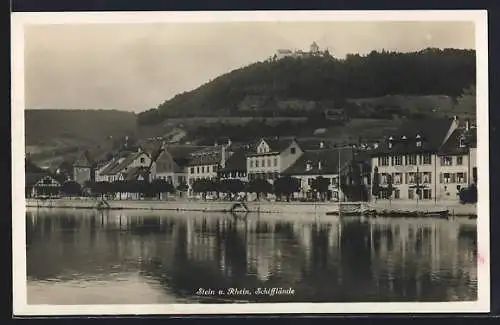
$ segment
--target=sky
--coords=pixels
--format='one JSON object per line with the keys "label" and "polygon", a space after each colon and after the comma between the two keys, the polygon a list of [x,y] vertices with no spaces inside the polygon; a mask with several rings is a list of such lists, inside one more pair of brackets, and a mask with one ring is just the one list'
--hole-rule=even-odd
{"label": "sky", "polygon": [[230,71],[270,57],[279,49],[307,50],[314,40],[321,49],[328,49],[334,57],[343,58],[348,53],[366,54],[373,50],[385,50],[402,52],[417,51],[427,47],[475,49],[474,26],[472,22],[411,22],[259,22],[120,24],[86,24],[72,25],[66,24],[32,25],[25,27],[25,100],[27,109],[47,108],[62,109],[115,109],[138,112],[155,107],[179,93],[192,90],[214,78]]}

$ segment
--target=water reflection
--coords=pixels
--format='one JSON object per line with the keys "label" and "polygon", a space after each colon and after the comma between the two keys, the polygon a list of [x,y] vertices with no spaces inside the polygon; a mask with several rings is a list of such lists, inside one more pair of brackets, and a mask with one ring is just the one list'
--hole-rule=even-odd
{"label": "water reflection", "polygon": [[[250,214],[242,220],[226,215],[183,213],[156,214],[148,211],[117,211],[101,212],[78,210],[33,210],[26,214],[27,247],[28,303],[86,303],[103,304],[110,303],[229,302],[249,301],[256,302],[300,301],[306,302],[403,301],[430,301],[475,300],[477,288],[476,229],[475,220],[396,220],[323,217],[299,220],[292,217]],[[193,294],[199,288],[294,288],[295,295],[221,297],[198,297]]]}

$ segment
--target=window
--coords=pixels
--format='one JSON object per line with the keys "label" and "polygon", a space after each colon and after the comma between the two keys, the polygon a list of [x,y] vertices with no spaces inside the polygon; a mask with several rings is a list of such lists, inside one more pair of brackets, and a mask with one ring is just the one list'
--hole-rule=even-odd
{"label": "window", "polygon": [[204,173],[205,172],[205,168],[203,165],[201,168],[201,172]]}
{"label": "window", "polygon": [[465,146],[465,139],[464,137],[460,137],[459,142],[459,146],[462,148],[466,147]]}
{"label": "window", "polygon": [[140,163],[145,163],[145,158],[143,157],[141,158],[140,159]]}
{"label": "window", "polygon": [[394,176],[394,184],[401,184],[402,182],[402,174],[400,173],[395,173]]}
{"label": "window", "polygon": [[389,157],[387,156],[382,156],[384,157],[379,157],[379,165],[382,166],[388,166],[389,164]]}
{"label": "window", "polygon": [[408,192],[408,198],[412,200],[414,199],[414,191],[413,189],[409,189]]}
{"label": "window", "polygon": [[383,185],[387,184],[387,174],[383,173],[382,175],[381,173],[381,182],[379,182]]}
{"label": "window", "polygon": [[258,167],[259,167],[259,160],[256,160],[255,163],[256,163],[255,166]]}
{"label": "window", "polygon": [[462,165],[463,163],[463,157],[461,156],[457,156],[457,165]]}
{"label": "window", "polygon": [[404,158],[400,155],[396,156],[394,158],[394,165],[402,165],[403,159]]}
{"label": "window", "polygon": [[190,173],[193,174],[194,172],[194,167],[191,167],[190,169]]}
{"label": "window", "polygon": [[172,183],[172,177],[170,176],[167,177],[167,182],[170,183]]}
{"label": "window", "polygon": [[399,199],[400,197],[400,191],[399,189],[395,189],[394,192],[394,197],[395,199]]}
{"label": "window", "polygon": [[198,174],[199,172],[200,174],[200,167],[198,167],[196,169]]}
{"label": "window", "polygon": [[182,176],[178,176],[178,179],[177,180],[179,184],[183,183],[183,177]]}
{"label": "window", "polygon": [[450,183],[451,181],[450,173],[443,173],[442,176],[441,183]]}
{"label": "window", "polygon": [[431,154],[429,153],[424,153],[422,156],[424,166],[425,165],[430,165],[431,163]]}
{"label": "window", "polygon": [[290,148],[290,152],[291,154],[295,154],[296,153],[296,149],[297,148],[294,147]]}
{"label": "window", "polygon": [[267,166],[270,167],[271,167],[271,160],[269,157],[267,161]]}
{"label": "window", "polygon": [[456,182],[459,183],[466,183],[466,173],[460,172],[456,174]]}
{"label": "window", "polygon": [[442,159],[441,160],[440,162],[442,166],[452,166],[452,157],[448,156],[444,156],[440,158]]}
{"label": "window", "polygon": [[406,164],[409,165],[416,165],[417,163],[417,156],[415,155],[409,155],[405,158],[407,159]]}
{"label": "window", "polygon": [[409,173],[408,174],[408,184],[414,184],[416,179],[416,173],[412,172],[411,172]]}
{"label": "window", "polygon": [[278,167],[277,166],[278,161],[277,158],[274,158],[274,167]]}
{"label": "window", "polygon": [[425,172],[424,171],[423,176],[422,182],[426,184],[427,184],[431,183],[431,179],[432,175],[431,172]]}
{"label": "window", "polygon": [[431,199],[432,197],[432,190],[430,189],[423,189],[423,199]]}
{"label": "window", "polygon": [[267,166],[265,164],[265,159],[262,159],[262,167],[263,167]]}
{"label": "window", "polygon": [[213,165],[212,168],[212,172],[216,172],[217,170],[217,166]]}
{"label": "window", "polygon": [[473,177],[473,182],[476,183],[477,183],[477,167],[473,167],[472,173]]}
{"label": "window", "polygon": [[253,159],[250,159],[250,166],[252,169],[254,164],[253,163]]}

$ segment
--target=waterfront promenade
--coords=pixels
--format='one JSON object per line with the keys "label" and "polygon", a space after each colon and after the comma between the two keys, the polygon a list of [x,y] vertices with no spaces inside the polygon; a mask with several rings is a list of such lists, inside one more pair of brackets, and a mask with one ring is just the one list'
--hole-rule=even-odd
{"label": "waterfront promenade", "polygon": [[[211,201],[180,199],[171,199],[169,200],[110,200],[106,202],[110,209],[162,210],[181,211],[224,212],[230,212],[235,204],[239,203],[235,201]],[[411,201],[380,200],[368,203],[369,209],[379,212],[401,211],[412,212],[428,212],[448,210],[450,214],[458,216],[463,215],[477,215],[477,204],[471,204],[464,205],[454,201]],[[253,201],[245,203],[249,212],[256,213],[312,214],[325,214],[329,212],[338,212],[339,206],[337,202],[284,202]],[[97,209],[102,204],[100,200],[81,198],[62,198],[58,199],[47,199],[43,200],[35,199],[26,199],[26,207],[53,208]]]}

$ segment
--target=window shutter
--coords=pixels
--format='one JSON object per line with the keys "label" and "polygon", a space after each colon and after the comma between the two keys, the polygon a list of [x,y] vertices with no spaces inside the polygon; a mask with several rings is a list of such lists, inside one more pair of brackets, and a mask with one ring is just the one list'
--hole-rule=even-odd
{"label": "window shutter", "polygon": [[442,185],[443,181],[443,173],[440,173],[440,182]]}
{"label": "window shutter", "polygon": [[463,182],[466,183],[467,183],[467,173],[465,172],[463,173],[464,177],[463,175],[464,179]]}

